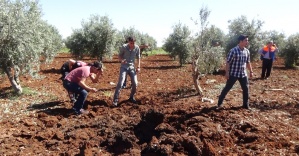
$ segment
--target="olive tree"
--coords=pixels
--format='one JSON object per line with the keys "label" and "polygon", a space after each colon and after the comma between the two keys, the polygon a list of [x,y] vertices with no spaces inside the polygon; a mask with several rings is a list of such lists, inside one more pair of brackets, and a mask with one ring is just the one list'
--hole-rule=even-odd
{"label": "olive tree", "polygon": [[226,52],[228,53],[230,49],[237,45],[238,44],[238,40],[237,39],[240,34],[244,34],[249,36],[249,43],[250,43],[248,48],[250,52],[250,55],[251,59],[255,59],[259,58],[258,50],[259,50],[264,43],[265,42],[262,31],[261,30],[263,23],[261,20],[256,20],[254,19],[250,22],[248,21],[246,16],[242,16],[238,18],[233,20],[229,20],[229,27],[228,25],[229,33],[227,39]]}
{"label": "olive tree", "polygon": [[203,94],[202,88],[201,90],[199,79],[205,74],[213,73],[219,69],[223,63],[224,57],[223,58],[224,52],[224,48],[222,47],[225,43],[225,37],[223,32],[218,28],[213,25],[210,27],[208,27],[208,18],[210,14],[210,12],[207,7],[203,7],[200,9],[199,16],[199,22],[195,21],[195,24],[200,26],[199,31],[197,35],[193,41],[193,45],[191,57],[192,65],[192,75],[195,87],[198,92],[199,96]]}
{"label": "olive tree", "polygon": [[176,58],[174,57],[178,56],[180,65],[182,66],[185,62],[186,63],[187,58],[190,56],[191,40],[190,36],[191,32],[187,26],[180,23],[177,24],[173,26],[173,31],[166,40],[162,48],[167,52],[169,52],[171,57]]}
{"label": "olive tree", "polygon": [[285,47],[282,50],[281,48],[282,54],[283,58],[284,56],[285,62],[285,67],[291,68],[289,67],[295,67],[299,60],[299,34],[295,34],[290,36],[289,36],[286,43]]}
{"label": "olive tree", "polygon": [[81,24],[82,28],[74,30],[72,34],[68,37],[66,41],[66,45],[70,50],[72,54],[80,58],[82,58],[84,55],[98,58],[100,61],[106,55],[112,55],[114,50],[115,40],[114,35],[116,34],[116,30],[113,25],[112,21],[107,16],[91,15],[91,17],[86,21],[83,20]]}
{"label": "olive tree", "polygon": [[55,28],[51,26],[41,19],[41,10],[38,6],[38,3],[34,1],[22,0],[17,1],[9,0],[1,0],[0,3],[1,8],[0,11],[0,68],[5,72],[8,77],[13,89],[17,93],[22,93],[22,88],[20,82],[19,75],[25,72],[30,74],[34,76],[39,70],[40,58],[43,57],[45,61],[51,60],[52,57],[57,53],[57,49],[62,46],[62,41],[61,37],[58,32]]}
{"label": "olive tree", "polygon": [[207,29],[202,30],[202,32],[194,41],[194,48],[192,52],[192,56],[197,59],[196,60],[192,60],[197,62],[197,66],[198,70],[201,74],[210,74],[216,72],[220,69],[223,64],[224,60],[224,54],[225,54],[224,50],[223,45],[225,45],[225,36],[223,32],[218,28],[213,25],[210,27],[205,28]]}
{"label": "olive tree", "polygon": [[157,47],[157,43],[155,39],[151,36],[146,33],[145,34],[140,32],[140,31],[137,30],[133,27],[131,27],[127,29],[124,28],[120,33],[121,34],[123,38],[122,40],[127,38],[127,37],[131,36],[135,37],[136,43],[138,45],[147,45],[151,48],[148,49],[155,49]]}

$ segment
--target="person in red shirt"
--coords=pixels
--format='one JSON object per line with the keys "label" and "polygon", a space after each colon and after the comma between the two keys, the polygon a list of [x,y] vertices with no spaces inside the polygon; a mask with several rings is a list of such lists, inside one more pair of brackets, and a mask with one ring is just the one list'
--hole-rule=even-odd
{"label": "person in red shirt", "polygon": [[74,110],[76,114],[87,114],[88,112],[89,111],[83,109],[83,106],[88,94],[88,92],[95,92],[98,90],[95,88],[91,87],[86,84],[86,80],[89,76],[90,77],[93,83],[97,83],[99,78],[103,73],[103,65],[100,61],[96,61],[92,63],[91,63],[86,66],[77,68],[71,71],[65,78],[63,82],[63,85],[66,90],[79,95],[78,98],[74,104],[73,109]]}
{"label": "person in red shirt", "polygon": [[63,81],[64,79],[68,73],[74,69],[78,68],[79,67],[86,66],[89,64],[87,63],[82,61],[70,59],[64,63],[61,67],[60,71],[62,75],[61,78]]}
{"label": "person in red shirt", "polygon": [[[64,81],[64,79],[69,72],[79,67],[87,66],[88,64],[89,63],[84,63],[86,62],[70,59],[64,63],[61,67],[60,71],[62,76],[61,77],[60,79],[63,81]],[[68,92],[68,95],[72,103],[74,103],[76,100],[76,95],[74,93],[70,92]]]}

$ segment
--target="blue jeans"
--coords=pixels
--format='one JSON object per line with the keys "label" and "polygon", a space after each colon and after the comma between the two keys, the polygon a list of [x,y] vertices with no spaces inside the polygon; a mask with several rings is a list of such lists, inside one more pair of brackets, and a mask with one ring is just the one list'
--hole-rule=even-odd
{"label": "blue jeans", "polygon": [[218,106],[222,105],[224,99],[227,94],[233,86],[237,80],[238,80],[240,84],[243,91],[243,106],[249,106],[248,102],[249,96],[249,88],[248,77],[239,78],[237,77],[229,76],[229,79],[227,80],[226,85],[223,89],[219,97],[218,104]]}
{"label": "blue jeans", "polygon": [[131,91],[130,98],[133,98],[136,92],[138,82],[137,81],[137,77],[136,72],[134,68],[130,69],[125,68],[121,67],[120,66],[119,80],[117,85],[116,88],[113,99],[114,102],[118,102],[119,96],[121,89],[122,85],[124,82],[128,73],[129,77],[130,75],[131,80],[131,84],[132,86]]}
{"label": "blue jeans", "polygon": [[66,80],[64,80],[63,85],[66,90],[79,95],[78,99],[77,100],[74,104],[73,108],[77,111],[78,111],[83,108],[83,106],[88,94],[88,92],[77,84],[78,83],[72,82],[70,82]]}
{"label": "blue jeans", "polygon": [[125,78],[124,82],[122,86],[125,87],[126,87],[127,77],[126,75]]}

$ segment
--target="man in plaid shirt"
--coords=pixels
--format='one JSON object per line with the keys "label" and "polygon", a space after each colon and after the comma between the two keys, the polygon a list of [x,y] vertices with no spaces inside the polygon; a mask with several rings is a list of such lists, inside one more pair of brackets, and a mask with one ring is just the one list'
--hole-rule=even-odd
{"label": "man in plaid shirt", "polygon": [[249,95],[249,84],[246,70],[246,66],[249,69],[251,78],[253,75],[252,67],[250,61],[250,53],[248,49],[246,47],[249,43],[247,35],[240,35],[238,38],[239,43],[236,47],[232,48],[228,54],[226,64],[226,72],[225,76],[227,80],[226,85],[223,89],[219,97],[218,104],[218,108],[221,108],[222,106],[223,101],[226,95],[230,90],[238,79],[239,82],[243,91],[243,104],[242,108],[249,109],[249,101],[248,103]]}

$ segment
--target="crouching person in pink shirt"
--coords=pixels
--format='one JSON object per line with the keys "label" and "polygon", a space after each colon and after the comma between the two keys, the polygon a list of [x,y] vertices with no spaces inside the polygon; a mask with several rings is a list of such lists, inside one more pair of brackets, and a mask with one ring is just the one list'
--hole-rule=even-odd
{"label": "crouching person in pink shirt", "polygon": [[88,111],[83,109],[83,106],[88,94],[88,92],[95,92],[98,90],[95,88],[93,88],[87,85],[85,82],[88,77],[90,77],[93,83],[99,82],[98,81],[99,77],[102,75],[103,71],[103,65],[100,61],[96,61],[92,63],[91,63],[86,66],[80,67],[73,70],[65,77],[65,81],[63,81],[63,85],[65,89],[73,93],[79,94],[78,98],[74,104],[73,109],[74,110],[76,114],[86,114],[90,113]]}

